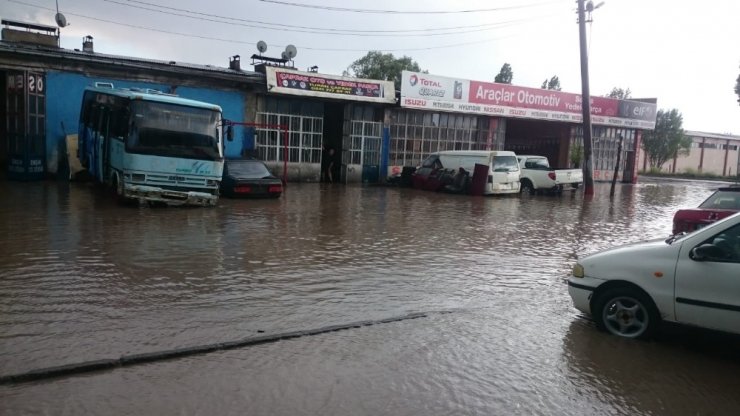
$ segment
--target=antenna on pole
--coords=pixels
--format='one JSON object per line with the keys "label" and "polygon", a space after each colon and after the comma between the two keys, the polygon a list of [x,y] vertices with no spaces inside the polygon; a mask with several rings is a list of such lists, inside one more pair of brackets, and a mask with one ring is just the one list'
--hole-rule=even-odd
{"label": "antenna on pole", "polygon": [[257,43],[257,48],[261,55],[263,53],[267,50],[267,43],[261,40]]}
{"label": "antenna on pole", "polygon": [[69,25],[67,21],[65,16],[61,13],[59,11],[58,0],[56,0],[56,10],[55,21],[60,28],[63,28]]}

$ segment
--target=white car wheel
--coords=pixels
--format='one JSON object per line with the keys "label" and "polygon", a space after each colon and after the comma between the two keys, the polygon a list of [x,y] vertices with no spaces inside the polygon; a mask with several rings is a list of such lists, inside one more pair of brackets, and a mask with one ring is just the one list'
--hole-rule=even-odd
{"label": "white car wheel", "polygon": [[650,336],[659,322],[659,316],[653,302],[640,291],[629,287],[622,287],[608,290],[595,299],[593,312],[597,325],[602,329],[614,335],[626,338],[646,338]]}

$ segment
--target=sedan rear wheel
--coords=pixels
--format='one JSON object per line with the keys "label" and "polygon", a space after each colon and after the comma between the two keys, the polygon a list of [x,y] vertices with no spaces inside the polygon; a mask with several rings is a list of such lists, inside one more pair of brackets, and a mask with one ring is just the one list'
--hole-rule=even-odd
{"label": "sedan rear wheel", "polygon": [[598,296],[594,303],[593,313],[597,326],[601,329],[618,336],[626,338],[647,338],[653,333],[659,322],[659,314],[651,299],[639,290],[629,287],[612,288]]}

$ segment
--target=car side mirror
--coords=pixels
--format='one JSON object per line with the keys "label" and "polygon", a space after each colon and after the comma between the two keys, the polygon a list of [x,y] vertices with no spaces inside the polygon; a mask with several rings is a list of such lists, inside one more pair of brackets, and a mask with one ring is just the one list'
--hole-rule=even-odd
{"label": "car side mirror", "polygon": [[703,244],[692,249],[690,253],[692,259],[696,261],[703,261],[715,259],[722,259],[726,253],[722,249],[712,244]]}
{"label": "car side mirror", "polygon": [[228,125],[226,128],[226,137],[228,141],[233,141],[234,138],[233,125]]}

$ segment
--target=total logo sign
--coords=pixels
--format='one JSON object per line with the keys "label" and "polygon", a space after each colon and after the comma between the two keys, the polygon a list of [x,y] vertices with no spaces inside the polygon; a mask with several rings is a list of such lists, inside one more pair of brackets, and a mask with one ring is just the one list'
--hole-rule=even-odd
{"label": "total logo sign", "polygon": [[420,83],[422,87],[427,87],[444,88],[441,82],[434,80],[423,78],[418,77],[416,74],[412,74],[409,79],[410,85],[415,86]]}
{"label": "total logo sign", "polygon": [[409,78],[409,84],[413,87],[419,86],[417,94],[422,97],[435,97],[442,98],[446,96],[447,92],[445,86],[439,81],[421,77],[416,74],[411,74]]}

